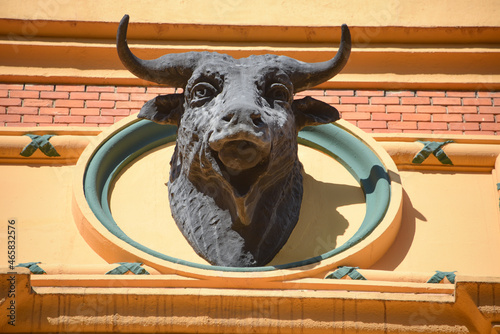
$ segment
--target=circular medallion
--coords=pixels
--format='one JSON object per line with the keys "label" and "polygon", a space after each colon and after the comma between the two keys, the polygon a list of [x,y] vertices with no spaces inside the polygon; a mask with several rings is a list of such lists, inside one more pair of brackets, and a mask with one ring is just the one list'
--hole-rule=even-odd
{"label": "circular medallion", "polygon": [[[336,123],[304,128],[299,134],[299,144],[321,152],[337,162],[355,179],[363,193],[366,207],[364,218],[360,220],[359,228],[343,243],[320,254],[305,257],[292,262],[250,268],[213,266],[202,262],[194,262],[165,253],[129,235],[114,217],[110,202],[115,182],[120,174],[139,158],[156,150],[174,144],[176,137],[176,127],[158,124],[145,120],[137,120],[133,115],[101,135],[97,143],[89,145],[78,161],[74,185],[74,213],[76,222],[81,234],[93,249],[108,262],[142,262],[164,273],[176,273],[191,277],[247,277],[271,279],[287,279],[312,276],[335,268],[340,265],[351,265],[367,268],[379,259],[391,245],[399,229],[401,218],[402,190],[396,166],[386,152],[369,136],[357,128],[342,120]],[[156,176],[147,174],[139,177],[162,180]],[[170,166],[161,166],[167,170]]]}

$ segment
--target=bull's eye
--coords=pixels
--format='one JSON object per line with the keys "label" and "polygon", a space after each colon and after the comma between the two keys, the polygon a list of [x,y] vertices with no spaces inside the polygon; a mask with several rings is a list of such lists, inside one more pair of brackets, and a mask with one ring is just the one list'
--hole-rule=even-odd
{"label": "bull's eye", "polygon": [[289,102],[291,95],[290,91],[284,84],[278,83],[273,83],[269,88],[266,95],[270,99],[276,101]]}
{"label": "bull's eye", "polygon": [[195,85],[192,89],[190,95],[191,104],[195,106],[200,106],[210,101],[216,96],[218,92],[216,88],[209,83],[205,82],[200,82]]}

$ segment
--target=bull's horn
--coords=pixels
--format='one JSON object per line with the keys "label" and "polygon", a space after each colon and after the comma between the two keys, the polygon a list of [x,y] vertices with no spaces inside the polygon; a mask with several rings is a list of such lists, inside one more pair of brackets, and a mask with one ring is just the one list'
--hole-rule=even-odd
{"label": "bull's horn", "polygon": [[135,56],[129,48],[126,39],[129,16],[125,15],[120,22],[117,33],[117,49],[119,57],[124,66],[132,73],[138,77],[146,80],[174,87],[184,87],[191,76],[193,71],[202,55],[196,52],[192,52],[177,54],[169,54],[153,60],[143,60]]}
{"label": "bull's horn", "polygon": [[288,67],[289,74],[294,85],[294,91],[297,92],[305,90],[324,82],[330,79],[340,72],[347,63],[351,50],[351,38],[349,29],[347,25],[343,24],[341,28],[342,34],[339,49],[335,57],[328,61],[317,63],[292,62]]}

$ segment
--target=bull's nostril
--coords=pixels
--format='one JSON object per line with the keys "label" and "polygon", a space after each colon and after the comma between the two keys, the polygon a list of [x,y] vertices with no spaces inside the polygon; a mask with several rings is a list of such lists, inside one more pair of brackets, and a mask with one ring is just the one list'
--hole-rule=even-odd
{"label": "bull's nostril", "polygon": [[251,116],[253,124],[258,127],[260,127],[264,124],[260,115],[256,114],[252,114]]}
{"label": "bull's nostril", "polygon": [[226,115],[221,119],[226,122],[230,122],[234,116],[234,114],[232,113],[230,113]]}

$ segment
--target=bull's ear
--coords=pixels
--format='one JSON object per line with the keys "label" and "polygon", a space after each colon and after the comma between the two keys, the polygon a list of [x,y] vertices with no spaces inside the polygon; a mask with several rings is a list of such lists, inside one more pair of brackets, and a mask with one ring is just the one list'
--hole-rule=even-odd
{"label": "bull's ear", "polygon": [[182,94],[171,94],[167,95],[160,95],[146,102],[138,114],[138,118],[141,118],[150,120],[160,124],[167,124],[178,125],[184,110],[183,103],[184,98]]}
{"label": "bull's ear", "polygon": [[315,99],[310,97],[306,97],[299,100],[294,100],[292,104],[292,109],[295,115],[295,118],[298,131],[299,130],[306,126],[323,124],[332,122],[336,121],[340,119],[340,115],[337,109],[324,102]]}

